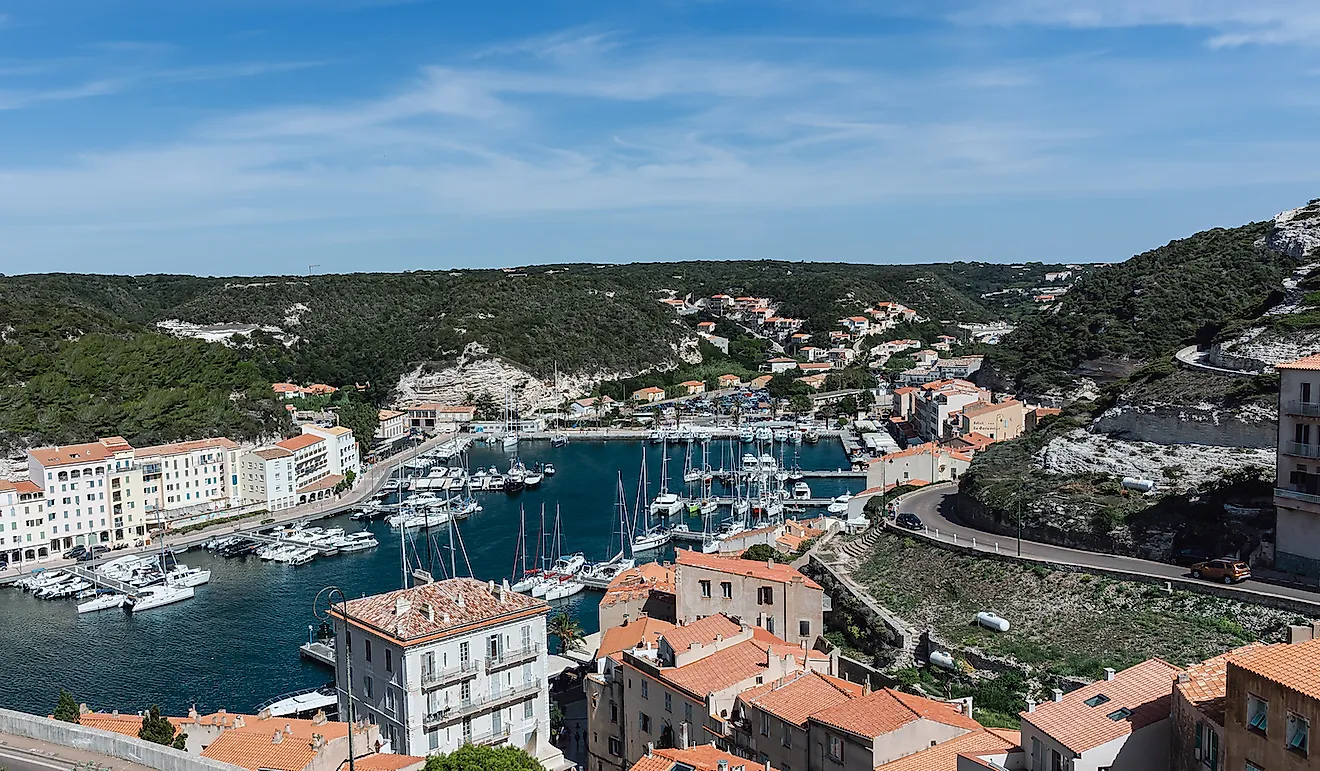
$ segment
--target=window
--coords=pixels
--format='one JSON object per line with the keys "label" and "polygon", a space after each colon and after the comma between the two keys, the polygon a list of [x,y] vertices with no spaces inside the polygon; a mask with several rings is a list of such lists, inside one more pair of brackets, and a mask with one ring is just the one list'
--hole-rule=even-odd
{"label": "window", "polygon": [[1249,761],[1245,761],[1245,771],[1264,771],[1263,768]]}
{"label": "window", "polygon": [[757,591],[757,603],[760,605],[773,605],[773,587],[759,587]]}
{"label": "window", "polygon": [[460,684],[460,699],[462,703],[469,703],[471,700],[471,680],[466,680]]}
{"label": "window", "polygon": [[1044,771],[1044,760],[1042,748],[1038,738],[1032,736],[1031,747],[1031,751],[1032,771]]}
{"label": "window", "polygon": [[692,706],[690,702],[684,702],[684,719],[688,724],[692,723],[693,717],[693,713]]}
{"label": "window", "polygon": [[731,582],[721,582],[722,597],[725,599],[732,599],[732,586]]}
{"label": "window", "polygon": [[1097,707],[1110,701],[1110,698],[1106,695],[1102,694],[1098,694],[1085,700],[1085,704],[1090,707]]}
{"label": "window", "polygon": [[828,736],[828,754],[829,758],[837,762],[842,762],[842,743],[840,738],[833,736]]}
{"label": "window", "polygon": [[1203,722],[1198,722],[1196,726],[1195,739],[1195,758],[1210,769],[1217,771],[1219,755],[1219,736],[1209,725]]}
{"label": "window", "polygon": [[385,668],[387,672],[392,672],[392,652],[387,648],[384,653],[385,653]]}
{"label": "window", "polygon": [[427,731],[428,749],[433,750],[437,750],[439,747],[439,729]]}
{"label": "window", "polygon": [[810,630],[811,626],[809,620],[800,620],[799,625],[799,637],[807,637],[811,634]]}
{"label": "window", "polygon": [[1117,722],[1127,719],[1132,714],[1130,709],[1124,707],[1108,714],[1107,717],[1111,720]]}
{"label": "window", "polygon": [[1312,392],[1311,383],[1307,382],[1300,383],[1301,389],[1301,401],[1304,403],[1310,403],[1311,401]]}
{"label": "window", "polygon": [[1051,750],[1050,754],[1051,760],[1050,771],[1067,771],[1063,757],[1057,750]]}
{"label": "window", "polygon": [[470,643],[466,641],[460,643],[459,650],[460,665],[463,670],[467,669],[470,663]]}
{"label": "window", "polygon": [[615,737],[609,737],[608,742],[609,753],[616,757],[622,757],[621,744],[619,739]]}
{"label": "window", "polygon": [[618,717],[619,717],[617,704],[611,701],[610,708],[610,723],[616,724],[619,722]]}
{"label": "window", "polygon": [[792,727],[786,722],[781,721],[781,742],[784,748],[792,748]]}
{"label": "window", "polygon": [[760,714],[760,732],[762,736],[770,736],[770,719],[768,713],[762,712]]}
{"label": "window", "polygon": [[643,679],[641,682],[641,694],[643,698],[649,698],[649,690],[648,686],[649,684],[647,680]]}
{"label": "window", "polygon": [[1248,693],[1247,708],[1247,719],[1248,727],[1263,734],[1268,734],[1268,702]]}
{"label": "window", "polygon": [[711,598],[711,581],[707,580],[700,580],[699,585],[702,598]]}
{"label": "window", "polygon": [[672,712],[672,699],[670,693],[666,692],[664,695],[664,708],[666,712]]}
{"label": "window", "polygon": [[649,715],[643,713],[639,713],[639,727],[642,732],[649,734],[651,731],[651,720]]}
{"label": "window", "polygon": [[1309,722],[1305,717],[1289,713],[1287,724],[1287,746],[1289,750],[1305,757],[1308,753],[1309,739]]}
{"label": "window", "polygon": [[364,691],[366,698],[370,700],[374,698],[374,686],[373,679],[369,676],[364,676]]}
{"label": "window", "polygon": [[528,700],[524,702],[524,719],[531,720],[534,716],[534,700]]}
{"label": "window", "polygon": [[372,661],[372,647],[370,639],[365,640],[365,659],[368,663]]}

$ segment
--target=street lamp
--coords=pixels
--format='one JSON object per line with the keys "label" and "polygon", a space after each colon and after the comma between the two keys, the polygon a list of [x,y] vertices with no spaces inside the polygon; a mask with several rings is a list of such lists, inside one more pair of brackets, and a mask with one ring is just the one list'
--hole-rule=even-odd
{"label": "street lamp", "polygon": [[[341,616],[345,624],[345,640],[347,640],[347,599],[345,594],[338,586],[328,586],[319,591],[313,602],[313,615],[323,621],[330,619],[336,596],[338,596]],[[345,682],[336,686],[341,687],[346,696],[346,721],[348,725],[348,761],[349,771],[355,771],[355,762],[353,742],[354,725],[352,697],[351,652],[346,644],[343,651],[345,665],[344,676]],[[322,595],[326,600],[326,611],[322,614],[318,609]],[[340,646],[336,644],[336,652]]]}

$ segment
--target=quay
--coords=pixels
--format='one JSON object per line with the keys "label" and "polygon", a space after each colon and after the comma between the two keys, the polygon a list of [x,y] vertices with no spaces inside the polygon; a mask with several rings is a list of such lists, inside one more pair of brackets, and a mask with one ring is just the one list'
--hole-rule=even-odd
{"label": "quay", "polygon": [[104,576],[89,569],[76,564],[65,567],[63,571],[84,580],[91,582],[96,586],[113,589],[117,592],[136,598],[141,594],[141,589],[134,585]]}
{"label": "quay", "polygon": [[331,556],[338,553],[338,549],[335,547],[327,546],[311,542],[297,542],[289,541],[278,536],[271,535],[264,533],[255,532],[245,533],[245,538],[262,543],[269,544],[296,544],[298,546],[311,548],[317,551],[323,556]]}
{"label": "quay", "polygon": [[302,643],[299,649],[300,657],[305,658],[317,663],[333,668],[335,665],[335,652],[334,647],[321,642],[313,642]]}

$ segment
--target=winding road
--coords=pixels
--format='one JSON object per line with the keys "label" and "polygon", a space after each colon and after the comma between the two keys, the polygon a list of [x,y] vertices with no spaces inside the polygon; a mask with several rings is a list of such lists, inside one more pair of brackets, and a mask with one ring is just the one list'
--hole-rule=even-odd
{"label": "winding road", "polygon": [[[961,524],[956,515],[957,488],[951,485],[931,488],[906,495],[902,501],[901,510],[918,516],[927,529],[925,536],[943,543],[951,543],[989,553],[1019,554],[1017,539],[1012,536],[987,532]],[[1050,563],[1122,573],[1137,577],[1170,581],[1193,588],[1206,582],[1191,577],[1188,570],[1180,566],[1125,556],[1087,551],[1023,540],[1020,547],[1021,558]],[[1237,594],[1244,600],[1273,597],[1314,606],[1316,613],[1320,615],[1320,590],[1249,580],[1240,584],[1215,586],[1219,591]]]}

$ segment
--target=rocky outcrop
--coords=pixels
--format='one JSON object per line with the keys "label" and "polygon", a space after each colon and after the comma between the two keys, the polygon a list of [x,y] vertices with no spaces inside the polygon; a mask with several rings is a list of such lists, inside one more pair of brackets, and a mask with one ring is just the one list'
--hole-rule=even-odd
{"label": "rocky outcrop", "polygon": [[1136,477],[1155,481],[1161,489],[1185,489],[1221,478],[1225,472],[1249,466],[1274,469],[1276,457],[1273,441],[1268,448],[1249,448],[1241,446],[1216,446],[1192,443],[1177,444],[1129,441],[1101,435],[1078,429],[1052,439],[1035,456],[1036,465],[1048,474],[1079,475],[1099,472],[1118,477]]}
{"label": "rocky outcrop", "polygon": [[1264,236],[1258,244],[1299,260],[1309,258],[1320,246],[1320,199],[1314,199],[1306,206],[1280,213],[1274,220],[1275,226],[1268,235]]}
{"label": "rocky outcrop", "polygon": [[1161,404],[1123,404],[1105,411],[1092,423],[1092,430],[1119,440],[1159,444],[1198,445],[1268,449],[1277,445],[1277,423],[1274,411],[1256,404],[1231,409],[1208,403],[1191,405]]}
{"label": "rocky outcrop", "polygon": [[1261,326],[1250,328],[1231,339],[1214,345],[1205,357],[1206,363],[1218,367],[1247,372],[1261,373],[1273,370],[1278,364],[1298,359],[1320,351],[1320,330],[1296,330],[1282,331]]}

